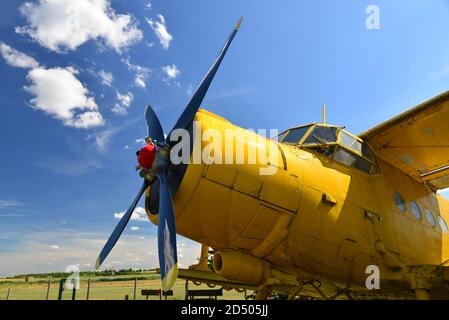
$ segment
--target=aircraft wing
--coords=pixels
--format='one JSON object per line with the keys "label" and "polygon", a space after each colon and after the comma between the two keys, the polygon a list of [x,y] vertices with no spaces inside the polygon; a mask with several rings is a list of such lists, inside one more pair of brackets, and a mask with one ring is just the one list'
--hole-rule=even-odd
{"label": "aircraft wing", "polygon": [[449,91],[446,92],[407,111],[361,134],[360,137],[370,145],[376,155],[418,180],[422,181],[433,190],[449,188]]}

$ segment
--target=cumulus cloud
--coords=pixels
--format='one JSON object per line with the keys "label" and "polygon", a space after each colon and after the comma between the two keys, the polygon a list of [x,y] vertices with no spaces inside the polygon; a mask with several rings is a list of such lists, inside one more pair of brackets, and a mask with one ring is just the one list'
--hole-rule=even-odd
{"label": "cumulus cloud", "polygon": [[117,14],[111,7],[110,0],[39,0],[36,2],[25,2],[20,8],[20,12],[26,19],[28,23],[26,26],[16,28],[16,32],[27,35],[44,47],[56,52],[65,52],[69,50],[74,50],[89,40],[101,39],[105,45],[120,53],[125,48],[141,40],[143,36],[142,31],[138,29],[131,15],[127,14]]}
{"label": "cumulus cloud", "polygon": [[[130,220],[141,221],[149,221],[147,217],[145,209],[141,207],[136,207],[136,208],[131,216]],[[114,213],[114,218],[121,219],[123,216],[125,212],[126,211],[124,211],[120,212]]]}
{"label": "cumulus cloud", "polygon": [[114,80],[113,74],[109,72],[103,71],[105,70],[101,70],[98,72],[98,76],[100,77],[102,84],[107,86],[111,86]]}
{"label": "cumulus cloud", "polygon": [[130,228],[133,232],[134,231],[140,230],[140,228],[135,226],[133,226]]}
{"label": "cumulus cloud", "polygon": [[15,67],[29,69],[36,68],[40,65],[34,58],[16,50],[3,42],[0,41],[0,53],[8,65]]}
{"label": "cumulus cloud", "polygon": [[118,92],[116,92],[118,102],[113,106],[111,110],[114,114],[121,115],[126,115],[128,111],[127,110],[130,106],[134,98],[133,94],[130,92],[124,93],[126,94],[121,94]]}
{"label": "cumulus cloud", "polygon": [[171,85],[172,83],[178,86],[180,86],[180,84],[176,79],[180,73],[179,69],[175,66],[177,65],[171,64],[173,65],[169,65],[162,67],[162,69],[164,73],[163,81],[168,85]]}
{"label": "cumulus cloud", "polygon": [[177,77],[180,73],[179,69],[175,66],[177,65],[171,64],[173,65],[170,65],[162,67],[162,68],[164,72],[168,77],[168,78],[173,79],[177,78]]}
{"label": "cumulus cloud", "polygon": [[102,116],[98,111],[98,107],[93,97],[89,97],[90,93],[76,77],[77,71],[73,67],[62,68],[58,67],[54,68],[46,69],[39,67],[31,70],[28,74],[27,79],[31,85],[23,87],[27,92],[35,96],[30,102],[33,108],[43,111],[55,118],[62,121],[64,125],[71,126],[77,128],[87,128],[99,126],[104,124],[104,120]]}
{"label": "cumulus cloud", "polygon": [[72,67],[60,68],[61,67],[47,68],[41,67],[35,59],[17,50],[0,41],[0,53],[8,64],[14,67],[30,69],[26,78],[30,84],[23,89],[35,97],[31,99],[30,104],[33,108],[43,111],[57,119],[61,120],[65,125],[77,128],[87,128],[99,126],[104,124],[104,120],[93,97],[91,97],[89,92],[77,78],[78,71]]}
{"label": "cumulus cloud", "polygon": [[169,48],[170,44],[173,39],[173,37],[167,30],[165,18],[160,14],[158,16],[158,20],[154,20],[149,18],[146,18],[146,20],[149,25],[153,30],[158,38],[163,48],[167,50]]}
{"label": "cumulus cloud", "polygon": [[146,80],[148,77],[150,73],[150,69],[146,67],[141,66],[132,64],[128,59],[124,59],[123,61],[127,66],[129,71],[130,70],[134,72],[135,72],[135,82],[134,80],[135,85],[139,87],[144,88],[146,87]]}

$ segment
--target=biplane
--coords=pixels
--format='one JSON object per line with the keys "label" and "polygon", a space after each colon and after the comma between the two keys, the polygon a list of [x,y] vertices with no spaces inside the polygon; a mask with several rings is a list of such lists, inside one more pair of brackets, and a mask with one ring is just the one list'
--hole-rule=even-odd
{"label": "biplane", "polygon": [[[449,238],[447,222],[449,218],[449,201],[438,194],[438,190],[449,188],[449,92],[444,93],[392,119],[358,135],[354,135],[342,127],[321,122],[289,128],[274,139],[263,137],[235,125],[219,116],[200,108],[203,99],[240,25],[240,19],[215,61],[170,132],[165,135],[157,116],[150,105],[144,110],[148,128],[148,143],[155,146],[155,158],[150,168],[138,167],[143,183],[135,199],[119,223],[98,257],[97,268],[104,261],[125,228],[141,196],[145,194],[147,216],[158,226],[158,245],[162,289],[169,290],[178,276],[189,281],[227,288],[256,290],[258,299],[266,299],[275,291],[291,299],[310,298],[338,299],[449,298]],[[225,163],[208,161],[175,164],[170,157],[181,141],[170,138],[176,130],[181,129],[191,133],[196,130],[194,123],[201,124],[200,132],[211,129],[224,135],[227,130],[234,130],[243,142],[243,148],[234,147],[222,152],[235,157],[255,149],[266,157],[257,158],[255,163]],[[177,269],[176,233],[203,244],[199,262],[187,269]],[[189,139],[190,151],[208,146],[206,140]],[[377,275],[368,270],[377,270],[378,287],[367,287],[368,277]],[[260,168],[274,168],[273,174],[260,175]],[[209,261],[213,249],[212,268]],[[253,143],[255,135],[259,143]]]}

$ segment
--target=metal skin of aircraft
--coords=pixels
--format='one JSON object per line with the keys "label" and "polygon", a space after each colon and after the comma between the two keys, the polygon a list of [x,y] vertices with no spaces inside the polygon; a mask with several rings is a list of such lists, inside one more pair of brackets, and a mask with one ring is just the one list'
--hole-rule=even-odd
{"label": "metal skin of aircraft", "polygon": [[[113,247],[125,227],[141,195],[145,193],[147,215],[158,227],[159,258],[163,290],[169,289],[179,275],[183,279],[231,288],[256,290],[258,299],[267,299],[272,292],[284,294],[291,299],[304,297],[357,299],[384,298],[449,299],[449,236],[446,223],[449,219],[449,201],[437,194],[437,190],[449,187],[449,154],[446,149],[449,134],[445,119],[449,119],[449,93],[443,94],[356,137],[340,127],[321,122],[289,129],[274,139],[265,138],[235,125],[220,117],[199,107],[228,47],[240,25],[240,20],[223,49],[174,127],[187,129],[190,133],[196,130],[193,121],[200,125],[199,134],[211,129],[223,136],[232,129],[243,142],[243,149],[235,147],[221,151],[235,159],[243,154],[245,158],[253,150],[266,155],[252,164],[231,163],[227,164],[205,161],[174,165],[168,156],[177,143],[166,140],[157,117],[149,106],[146,110],[149,136],[158,146],[156,161],[150,170],[140,168],[144,183],[135,201],[125,214],[100,255],[97,263],[99,267]],[[199,263],[187,269],[177,269],[176,233],[203,244]],[[191,150],[206,148],[210,142],[191,139]],[[208,248],[214,249],[213,270],[208,267]],[[260,175],[262,168],[274,168],[274,174]],[[251,143],[256,135],[258,143]]]}

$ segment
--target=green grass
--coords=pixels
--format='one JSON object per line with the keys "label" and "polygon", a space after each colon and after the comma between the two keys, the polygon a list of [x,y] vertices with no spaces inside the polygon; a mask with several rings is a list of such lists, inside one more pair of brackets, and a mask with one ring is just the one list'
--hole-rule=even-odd
{"label": "green grass", "polygon": [[[131,300],[134,298],[134,279],[137,278],[136,297],[137,300],[144,300],[147,298],[141,295],[141,289],[160,289],[160,279],[158,274],[154,272],[145,272],[126,275],[108,276],[92,276],[89,297],[90,300],[123,300],[127,294]],[[27,283],[24,278],[4,279],[0,279],[0,300],[5,300],[9,290],[9,300],[45,300],[48,286],[48,279],[29,277]],[[185,297],[185,281],[178,278],[178,280],[173,288],[174,296],[167,299],[172,299],[183,300]],[[80,287],[76,292],[76,300],[85,300],[87,296],[88,277],[83,275],[80,279]],[[49,300],[57,300],[59,289],[59,278],[52,278],[49,294]],[[234,299],[239,300],[244,299],[244,293],[240,293],[234,290],[230,291],[223,290],[223,296],[218,299]],[[72,297],[72,290],[65,289],[62,296],[63,300],[70,300]],[[189,281],[189,289],[211,289],[206,285],[196,286]],[[150,297],[150,300],[159,300],[159,297]],[[216,287],[213,289],[218,289],[221,287]]]}

